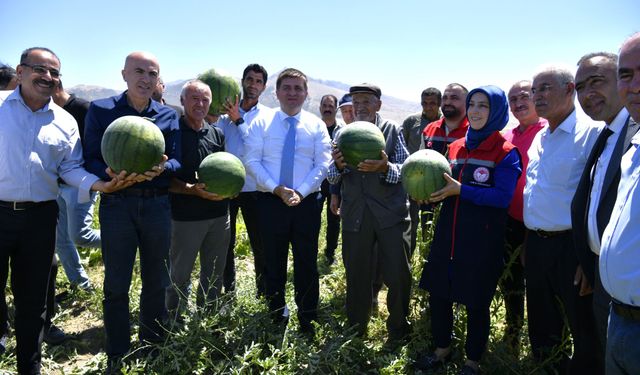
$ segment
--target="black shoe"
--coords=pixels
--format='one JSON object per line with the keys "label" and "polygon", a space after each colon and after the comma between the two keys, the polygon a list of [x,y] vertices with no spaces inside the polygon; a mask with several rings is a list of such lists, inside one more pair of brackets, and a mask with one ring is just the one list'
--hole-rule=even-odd
{"label": "black shoe", "polygon": [[301,333],[306,336],[313,337],[315,337],[315,328],[311,322],[300,322],[299,331]]}
{"label": "black shoe", "polygon": [[458,373],[458,375],[478,375],[480,372],[472,367],[467,365],[464,365]]}
{"label": "black shoe", "polygon": [[433,371],[438,369],[442,367],[451,360],[452,354],[451,351],[445,358],[441,359],[434,353],[427,354],[421,357],[413,363],[414,368],[426,371],[429,370]]}
{"label": "black shoe", "polygon": [[7,332],[0,337],[0,355],[2,355],[6,352],[7,346],[8,336]]}
{"label": "black shoe", "polygon": [[52,346],[61,344],[70,338],[69,336],[64,333],[61,329],[56,326],[52,324],[48,327],[45,327],[44,331],[44,335],[43,339],[45,343]]}

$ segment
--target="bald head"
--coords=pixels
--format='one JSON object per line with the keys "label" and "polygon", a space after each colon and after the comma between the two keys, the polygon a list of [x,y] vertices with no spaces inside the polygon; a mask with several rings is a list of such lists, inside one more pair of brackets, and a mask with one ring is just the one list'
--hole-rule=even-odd
{"label": "bald head", "polygon": [[636,122],[640,122],[640,32],[638,32],[624,42],[620,50],[617,68],[617,89],[620,97],[631,116]]}
{"label": "bald head", "polygon": [[159,64],[156,57],[152,54],[148,52],[137,51],[128,55],[125,60],[125,65],[122,71],[123,78],[127,84],[128,89],[127,94],[128,99],[136,106],[146,106],[157,84],[160,72]]}

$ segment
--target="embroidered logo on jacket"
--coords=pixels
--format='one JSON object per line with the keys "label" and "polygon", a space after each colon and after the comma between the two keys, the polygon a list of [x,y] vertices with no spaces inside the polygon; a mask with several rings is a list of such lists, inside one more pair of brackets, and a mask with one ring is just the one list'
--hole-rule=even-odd
{"label": "embroidered logo on jacket", "polygon": [[489,178],[490,174],[489,170],[485,167],[477,167],[473,173],[473,177],[475,181],[482,183],[487,182]]}

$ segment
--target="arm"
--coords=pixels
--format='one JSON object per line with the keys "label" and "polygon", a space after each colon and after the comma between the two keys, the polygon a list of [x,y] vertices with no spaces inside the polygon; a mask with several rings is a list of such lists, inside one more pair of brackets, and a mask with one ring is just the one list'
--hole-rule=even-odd
{"label": "arm", "polygon": [[381,160],[366,160],[358,164],[358,170],[364,172],[376,172],[380,173],[385,182],[389,184],[397,184],[401,182],[401,167],[408,156],[408,152],[406,148],[402,132],[398,132],[398,138],[391,156],[387,156],[385,152],[381,150]]}
{"label": "arm", "polygon": [[214,201],[220,201],[224,199],[224,198],[214,193],[210,193],[205,190],[204,191],[205,185],[200,183],[196,184],[191,184],[178,179],[174,177],[170,180],[169,191],[173,193],[180,194],[197,196],[197,197]]}
{"label": "arm", "polygon": [[245,161],[247,170],[255,179],[258,187],[263,189],[265,191],[273,192],[278,185],[278,184],[269,174],[262,164],[264,144],[264,139],[265,121],[263,118],[252,123],[247,136],[244,140],[246,153],[245,156]]}
{"label": "arm", "polygon": [[331,162],[331,141],[325,125],[318,123],[315,133],[314,142],[314,163],[313,167],[309,172],[297,190],[303,197],[319,189],[322,182],[327,176],[327,170]]}
{"label": "arm", "polygon": [[168,128],[164,129],[165,147],[165,153],[168,158],[164,165],[164,170],[168,171],[170,175],[174,175],[181,167],[180,160],[181,162],[181,147],[179,121],[179,119],[176,111],[171,111],[173,112],[169,120]]}
{"label": "arm", "polygon": [[108,181],[109,177],[105,171],[107,166],[103,159],[101,152],[101,141],[106,127],[99,119],[98,109],[92,102],[85,118],[84,151],[85,168],[91,173],[97,176],[104,181]]}

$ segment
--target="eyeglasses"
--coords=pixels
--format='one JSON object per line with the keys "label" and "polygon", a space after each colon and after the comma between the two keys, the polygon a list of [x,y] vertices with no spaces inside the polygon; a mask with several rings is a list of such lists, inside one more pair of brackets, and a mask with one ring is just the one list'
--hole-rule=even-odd
{"label": "eyeglasses", "polygon": [[33,65],[25,63],[21,63],[20,65],[28,67],[32,69],[36,74],[43,75],[47,73],[48,72],[52,78],[56,79],[61,77],[61,73],[57,69],[51,68],[45,67],[47,66],[37,64],[33,64]]}

